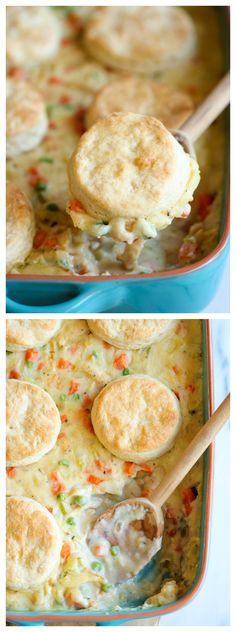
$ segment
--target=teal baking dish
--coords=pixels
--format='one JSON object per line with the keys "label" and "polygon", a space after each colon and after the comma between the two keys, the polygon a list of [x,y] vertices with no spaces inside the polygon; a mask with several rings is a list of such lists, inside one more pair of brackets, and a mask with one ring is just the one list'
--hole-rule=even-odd
{"label": "teal baking dish", "polygon": [[[225,147],[224,193],[222,201],[221,216],[217,245],[209,255],[195,263],[175,269],[162,272],[138,275],[133,274],[116,276],[77,276],[73,275],[63,276],[43,276],[11,274],[7,275],[6,300],[7,313],[135,313],[196,313],[202,311],[213,299],[219,286],[229,252],[229,230],[230,220],[229,197],[229,147]],[[229,68],[229,7],[216,7],[222,38],[222,46],[225,52],[225,70]],[[229,128],[229,111],[225,115],[225,126],[227,137]]]}
{"label": "teal baking dish", "polygon": [[[125,608],[118,611],[94,611],[90,610],[42,611],[32,611],[28,612],[14,611],[7,611],[7,621],[17,625],[24,625],[28,626],[50,624],[50,622],[64,624],[69,622],[99,625],[122,625],[133,619],[140,620],[147,617],[165,615],[183,607],[194,597],[200,588],[203,582],[206,570],[210,532],[210,526],[212,491],[213,477],[213,445],[211,445],[204,455],[203,465],[204,469],[203,478],[203,495],[200,530],[200,545],[198,565],[196,571],[196,575],[193,584],[186,594],[179,600],[170,604],[160,607],[154,606],[143,609],[139,603],[129,603]],[[210,322],[206,320],[202,320],[202,356],[203,378],[203,418],[205,422],[208,417],[213,411],[213,379],[212,354]],[[147,574],[154,571],[149,564],[144,571]]]}

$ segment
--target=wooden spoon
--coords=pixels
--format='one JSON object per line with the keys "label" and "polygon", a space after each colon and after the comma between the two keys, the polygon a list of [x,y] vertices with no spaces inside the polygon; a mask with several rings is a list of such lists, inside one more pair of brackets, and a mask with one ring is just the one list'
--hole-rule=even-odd
{"label": "wooden spoon", "polygon": [[[179,130],[169,130],[182,146],[185,152],[190,154],[194,158],[196,158],[194,146],[194,142],[200,138],[200,137],[224,110],[230,102],[230,75],[228,72],[224,77],[183,125]],[[141,238],[139,238],[131,244],[126,245],[123,253],[118,258],[123,261],[125,269],[132,271],[146,241]]]}
{"label": "wooden spoon", "polygon": [[[132,555],[133,565],[128,564],[128,571],[125,565],[118,569],[118,573],[117,580],[113,583],[119,583],[128,579],[135,575],[145,566],[161,547],[164,528],[164,518],[161,508],[173,492],[212,442],[217,434],[228,419],[230,414],[230,396],[229,394],[193,439],[180,457],[171,471],[166,474],[157,489],[153,492],[151,500],[144,498],[133,498],[125,500],[115,505],[98,517],[89,536],[89,542],[97,537],[106,537],[107,533],[112,533],[112,529],[111,520],[114,526],[116,519],[115,513],[117,512],[117,520],[121,522],[129,518],[129,512],[135,509],[139,509],[143,510],[143,519],[133,521],[133,516],[131,521],[127,520],[127,531],[132,525],[135,530],[135,522],[141,522],[141,530],[148,540],[147,545],[139,555],[137,561]],[[116,567],[113,574],[117,571]]]}

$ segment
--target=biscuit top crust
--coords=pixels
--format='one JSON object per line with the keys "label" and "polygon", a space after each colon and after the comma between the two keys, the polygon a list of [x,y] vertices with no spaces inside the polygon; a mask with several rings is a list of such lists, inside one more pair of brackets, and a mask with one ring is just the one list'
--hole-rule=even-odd
{"label": "biscuit top crust", "polygon": [[168,331],[172,321],[168,319],[88,319],[88,325],[93,333],[100,338],[113,344],[118,347],[131,348],[141,348],[146,346],[155,341]]}
{"label": "biscuit top crust", "polygon": [[6,189],[6,209],[7,231],[7,246],[18,240],[22,231],[27,232],[31,230],[32,224],[34,225],[34,216],[31,204],[22,191],[12,183],[8,181]]}
{"label": "biscuit top crust", "polygon": [[101,119],[82,136],[69,164],[69,182],[71,195],[81,202],[88,214],[106,221],[114,217],[133,218],[144,217],[161,226],[165,223],[169,213],[174,216],[180,216],[184,206],[192,199],[192,192],[199,181],[193,183],[195,176],[194,171],[198,172],[197,163],[186,154],[181,146],[168,130],[156,118],[129,113],[115,113],[105,118]]}
{"label": "biscuit top crust", "polygon": [[7,138],[13,138],[17,135],[31,130],[38,126],[46,117],[46,111],[44,102],[42,96],[32,87],[28,81],[9,78],[8,77],[6,86],[7,98],[7,115],[6,130]]}
{"label": "biscuit top crust", "polygon": [[134,69],[141,72],[153,72],[167,67],[180,59],[191,51],[195,43],[195,30],[192,20],[186,12],[178,7],[158,7],[154,6],[128,7],[100,7],[90,17],[85,34],[85,44],[90,52],[98,59],[116,68]]}
{"label": "biscuit top crust", "polygon": [[172,129],[178,128],[191,114],[193,110],[193,103],[192,99],[188,94],[169,85],[163,84],[153,79],[147,79],[143,77],[135,77],[131,75],[111,81],[101,89],[94,99],[92,104],[88,110],[85,119],[87,129],[92,126],[99,118],[103,118],[114,112],[121,112],[128,111],[146,115],[153,116],[160,120],[167,128]]}
{"label": "biscuit top crust", "polygon": [[61,320],[51,319],[34,319],[36,320],[28,319],[7,319],[6,324],[6,342],[7,350],[11,351],[23,350],[42,346],[48,342],[59,330],[61,326]]}
{"label": "biscuit top crust", "polygon": [[142,460],[147,453],[168,444],[175,434],[180,422],[180,410],[177,398],[169,388],[158,380],[142,375],[132,375],[114,380],[104,387],[95,399],[92,409],[92,421],[96,433],[99,439],[106,447],[110,446],[111,450],[127,453],[140,453]]}
{"label": "biscuit top crust", "polygon": [[61,541],[58,527],[56,521],[49,511],[40,504],[30,498],[12,496],[7,499],[7,528],[6,532],[7,560],[7,585],[10,589],[15,590],[27,589],[42,584],[52,572],[59,559]]}
{"label": "biscuit top crust", "polygon": [[15,64],[29,67],[37,63],[42,62],[55,54],[58,48],[61,35],[61,28],[60,23],[54,13],[49,7],[35,6],[8,6],[6,14],[7,22],[7,37],[6,41],[7,59],[10,65]]}
{"label": "biscuit top crust", "polygon": [[7,380],[6,405],[6,416],[7,426],[6,449],[6,457],[7,465],[14,466],[31,463],[37,461],[55,445],[60,430],[61,422],[59,412],[52,398],[46,391],[39,387],[30,383],[12,379]]}

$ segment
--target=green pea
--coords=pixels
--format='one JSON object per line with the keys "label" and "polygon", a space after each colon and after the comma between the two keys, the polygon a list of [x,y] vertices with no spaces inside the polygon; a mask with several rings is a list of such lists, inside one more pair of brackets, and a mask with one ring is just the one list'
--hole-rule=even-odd
{"label": "green pea", "polygon": [[99,357],[99,353],[97,351],[93,351],[92,354],[93,357],[98,358]]}
{"label": "green pea", "polygon": [[122,372],[123,376],[129,375],[130,373],[129,369],[128,368],[124,368]]}
{"label": "green pea", "polygon": [[70,464],[68,460],[67,459],[63,459],[58,462],[60,466],[61,465],[67,467],[69,467]]}
{"label": "green pea", "polygon": [[35,185],[35,189],[38,193],[39,192],[43,191],[47,189],[47,184],[44,182],[39,182]]}
{"label": "green pea", "polygon": [[77,495],[78,496],[74,496],[72,500],[73,504],[75,504],[81,506],[85,505],[87,503],[87,499],[83,496]]}
{"label": "green pea", "polygon": [[72,398],[75,400],[79,400],[81,397],[82,396],[78,393],[74,393],[76,394],[73,394]]}
{"label": "green pea", "polygon": [[95,561],[91,563],[91,566],[92,570],[96,571],[97,572],[101,571],[102,569],[102,565],[99,561]]}
{"label": "green pea", "polygon": [[30,361],[27,361],[26,364],[28,368],[30,368],[34,367],[34,362]]}
{"label": "green pea", "polygon": [[103,592],[107,592],[112,589],[112,585],[113,584],[106,583],[102,584],[102,588],[101,586]]}
{"label": "green pea", "polygon": [[40,162],[46,162],[44,163],[52,164],[54,161],[54,159],[50,157],[48,157],[44,156],[46,157],[42,157],[37,161]]}
{"label": "green pea", "polygon": [[61,501],[67,500],[66,499],[66,494],[63,492],[61,492],[57,494],[57,499]]}
{"label": "green pea", "polygon": [[120,553],[120,547],[118,546],[112,546],[110,550],[111,554],[113,557],[117,557]]}
{"label": "green pea", "polygon": [[76,525],[76,521],[74,517],[70,517],[67,519],[67,523],[71,526],[75,526]]}
{"label": "green pea", "polygon": [[63,402],[66,400],[66,394],[61,394],[60,397],[60,401]]}

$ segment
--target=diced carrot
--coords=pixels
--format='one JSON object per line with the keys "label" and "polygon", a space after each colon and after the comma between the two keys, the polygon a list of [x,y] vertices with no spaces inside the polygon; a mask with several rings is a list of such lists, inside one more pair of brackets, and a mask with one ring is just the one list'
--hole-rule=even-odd
{"label": "diced carrot", "polygon": [[197,200],[198,208],[198,213],[201,219],[204,220],[209,214],[211,209],[210,208],[214,200],[215,196],[214,194],[204,193],[200,193],[198,196]]}
{"label": "diced carrot", "polygon": [[149,474],[152,474],[154,470],[154,468],[153,467],[145,463],[138,466],[145,472]]}
{"label": "diced carrot", "polygon": [[186,386],[186,390],[187,390],[191,393],[195,392],[195,390],[196,390],[194,385],[190,384]]}
{"label": "diced carrot", "polygon": [[110,474],[112,474],[112,469],[107,466],[102,460],[98,459],[94,461],[96,462],[95,463],[98,468],[105,473]]}
{"label": "diced carrot", "polygon": [[73,98],[69,95],[68,95],[65,94],[60,96],[59,103],[63,105],[66,104],[71,103],[72,99]]}
{"label": "diced carrot", "polygon": [[181,495],[184,503],[185,502],[190,503],[194,501],[195,500],[195,496],[193,491],[191,487],[190,487],[182,490]]}
{"label": "diced carrot", "polygon": [[9,372],[8,377],[10,379],[20,379],[21,376],[19,372],[13,369]]}
{"label": "diced carrot", "polygon": [[68,392],[69,395],[75,394],[78,390],[79,388],[79,383],[75,381],[72,380],[70,384],[70,388]]}
{"label": "diced carrot", "polygon": [[61,84],[62,82],[61,78],[60,78],[56,76],[51,76],[53,77],[49,77],[48,82],[49,85],[54,85]]}
{"label": "diced carrot", "polygon": [[84,208],[82,204],[79,200],[74,199],[69,202],[70,209],[75,212],[79,212],[84,211]]}
{"label": "diced carrot", "polygon": [[47,237],[47,232],[43,230],[39,230],[36,234],[33,241],[33,245],[34,249],[39,249],[42,245]]}
{"label": "diced carrot", "polygon": [[108,543],[107,546],[107,548],[105,545],[97,544],[93,546],[92,549],[93,554],[97,557],[103,557],[107,555],[109,547]]}
{"label": "diced carrot", "polygon": [[32,362],[36,362],[39,357],[39,352],[33,349],[28,349],[25,353],[25,360],[28,361]]}
{"label": "diced carrot", "polygon": [[71,553],[71,547],[70,543],[64,543],[61,550],[61,557],[65,560],[67,560]]}
{"label": "diced carrot", "polygon": [[123,353],[121,355],[116,357],[114,360],[113,364],[116,369],[123,369],[128,367],[129,361],[127,354]]}
{"label": "diced carrot", "polygon": [[86,410],[90,410],[91,409],[92,401],[92,400],[88,394],[85,394],[83,398],[82,405],[81,404],[82,409]]}
{"label": "diced carrot", "polygon": [[50,120],[48,123],[49,130],[50,129],[56,129],[57,127],[56,123],[54,122],[56,121]]}
{"label": "diced carrot", "polygon": [[136,470],[136,464],[132,462],[124,462],[123,469],[124,469],[124,473],[128,476],[132,476]]}
{"label": "diced carrot", "polygon": [[69,37],[63,37],[61,40],[61,45],[64,46],[71,44],[74,41],[73,38]]}
{"label": "diced carrot", "polygon": [[58,439],[64,439],[66,435],[65,434],[64,432],[60,432],[58,436]]}
{"label": "diced carrot", "polygon": [[53,470],[50,474],[50,478],[51,480],[59,482],[59,476],[58,472],[54,470],[54,472]]}
{"label": "diced carrot", "polygon": [[94,429],[92,424],[91,419],[90,411],[86,410],[80,409],[79,415],[79,419],[80,419],[84,427],[91,433],[95,435]]}
{"label": "diced carrot", "polygon": [[179,260],[187,263],[192,261],[192,260],[196,255],[198,251],[198,244],[193,237],[192,240],[186,241],[183,242],[179,250]]}
{"label": "diced carrot", "polygon": [[57,366],[58,368],[63,369],[67,369],[72,367],[72,364],[68,361],[63,358],[60,358],[58,361]]}
{"label": "diced carrot", "polygon": [[151,495],[152,491],[153,490],[149,489],[146,488],[142,490],[141,496],[149,498]]}
{"label": "diced carrot", "polygon": [[16,468],[14,467],[11,467],[7,468],[7,474],[9,478],[14,478],[16,474]]}
{"label": "diced carrot", "polygon": [[43,362],[39,362],[37,369],[38,371],[42,371],[43,370],[45,366]]}
{"label": "diced carrot", "polygon": [[26,73],[24,69],[20,67],[13,67],[9,70],[8,75],[9,77],[14,78],[21,78],[21,79],[26,77]]}
{"label": "diced carrot", "polygon": [[51,513],[53,513],[53,507],[49,506],[47,506],[47,510]]}
{"label": "diced carrot", "polygon": [[46,240],[45,244],[44,244],[46,248],[53,249],[57,248],[59,246],[58,241],[56,238],[50,238]]}
{"label": "diced carrot", "polygon": [[68,420],[67,415],[64,414],[60,416],[61,420],[62,423],[66,423]]}
{"label": "diced carrot", "polygon": [[58,482],[54,481],[52,485],[52,491],[53,495],[57,495],[60,491],[61,492],[65,491],[65,487],[63,483]]}
{"label": "diced carrot", "polygon": [[177,375],[179,375],[181,373],[181,369],[176,365],[173,365],[172,368],[173,372]]}
{"label": "diced carrot", "polygon": [[66,23],[69,24],[67,25],[74,29],[78,32],[83,28],[83,25],[80,17],[75,13],[71,12],[72,13],[69,13],[66,19]]}
{"label": "diced carrot", "polygon": [[103,341],[103,345],[105,349],[109,349],[113,346],[111,344],[105,341]]}
{"label": "diced carrot", "polygon": [[88,482],[89,482],[94,485],[98,485],[104,481],[100,478],[92,474],[87,477]]}

